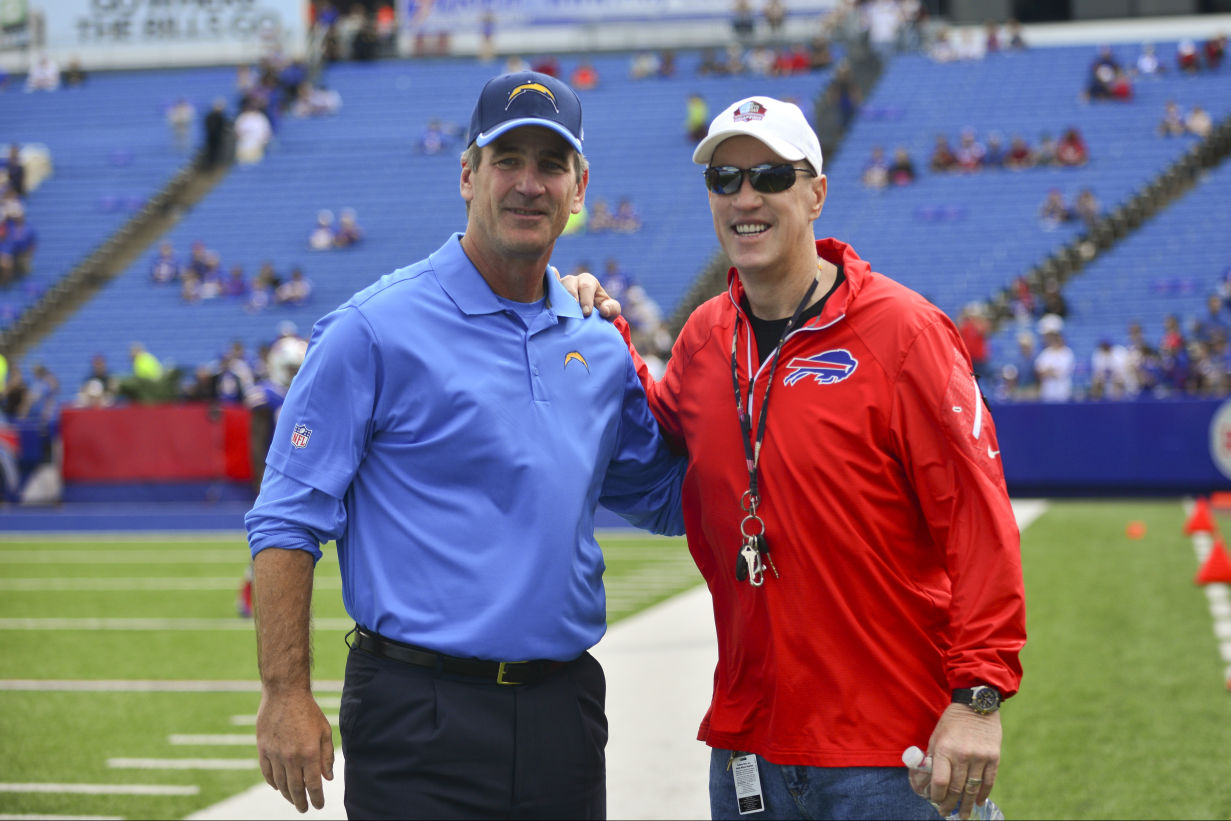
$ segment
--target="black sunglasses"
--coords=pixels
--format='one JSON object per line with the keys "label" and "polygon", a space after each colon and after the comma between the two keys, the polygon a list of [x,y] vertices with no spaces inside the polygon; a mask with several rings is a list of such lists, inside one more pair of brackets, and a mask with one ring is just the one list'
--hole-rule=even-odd
{"label": "black sunglasses", "polygon": [[707,188],[715,194],[724,195],[732,195],[738,192],[742,185],[743,176],[746,174],[753,189],[762,193],[778,193],[789,189],[795,184],[797,171],[817,176],[812,170],[787,164],[760,164],[751,168],[745,169],[733,166],[713,166],[705,168],[704,175]]}

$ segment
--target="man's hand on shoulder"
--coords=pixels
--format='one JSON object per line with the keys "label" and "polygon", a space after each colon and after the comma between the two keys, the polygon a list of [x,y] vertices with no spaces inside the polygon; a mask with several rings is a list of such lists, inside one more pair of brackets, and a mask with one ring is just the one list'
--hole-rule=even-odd
{"label": "man's hand on shoulder", "polygon": [[560,278],[560,282],[579,303],[585,316],[589,316],[594,307],[598,308],[601,317],[611,320],[621,315],[621,306],[619,301],[608,295],[595,276],[587,272],[576,275],[567,275]]}

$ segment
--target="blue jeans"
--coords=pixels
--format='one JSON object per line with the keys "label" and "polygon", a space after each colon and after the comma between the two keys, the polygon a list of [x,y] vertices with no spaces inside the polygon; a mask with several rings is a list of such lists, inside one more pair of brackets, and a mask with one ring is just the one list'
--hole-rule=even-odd
{"label": "blue jeans", "polygon": [[765,811],[739,816],[733,774],[727,767],[731,751],[712,749],[711,755],[709,792],[712,818],[763,821],[770,819],[905,819],[911,821],[938,821],[939,815],[929,802],[912,791],[905,767],[840,767],[836,768],[776,765],[757,755],[757,765],[765,807]]}

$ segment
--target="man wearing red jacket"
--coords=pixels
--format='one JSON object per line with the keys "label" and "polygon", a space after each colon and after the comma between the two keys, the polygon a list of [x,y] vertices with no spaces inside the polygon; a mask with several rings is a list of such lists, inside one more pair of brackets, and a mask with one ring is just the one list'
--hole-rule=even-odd
{"label": "man wearing red jacket", "polygon": [[[1025,622],[1018,532],[1005,485],[995,430],[955,324],[925,298],[871,269],[847,243],[813,236],[827,194],[820,144],[798,107],[764,96],[737,101],[715,118],[692,158],[704,166],[715,231],[731,262],[728,291],[695,310],[677,339],[663,380],[655,383],[643,367],[641,375],[660,426],[690,454],[683,499],[689,548],[712,593],[719,652],[713,696],[698,737],[712,747],[710,794],[715,819],[763,808],[762,818],[935,818],[959,808],[962,819],[987,800],[996,776],[1001,747],[1000,702],[1018,691]],[[932,760],[932,777],[913,792],[901,755],[910,746],[925,747]]]}

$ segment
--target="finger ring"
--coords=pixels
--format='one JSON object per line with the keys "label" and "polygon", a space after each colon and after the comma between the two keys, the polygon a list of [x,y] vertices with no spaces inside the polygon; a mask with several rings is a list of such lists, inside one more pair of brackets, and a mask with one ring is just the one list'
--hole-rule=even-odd
{"label": "finger ring", "polygon": [[974,785],[978,785],[982,783],[982,778],[968,778],[966,781],[967,786]]}

